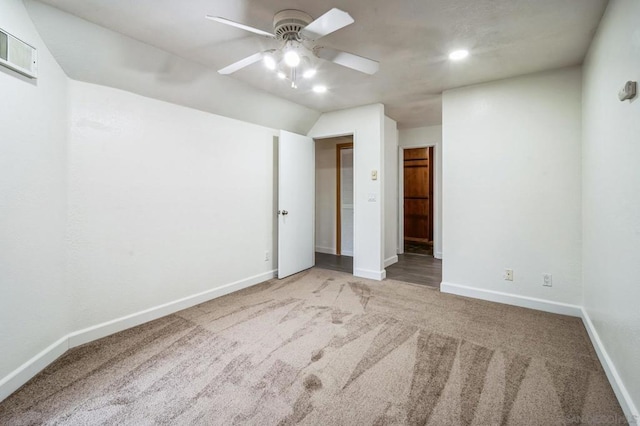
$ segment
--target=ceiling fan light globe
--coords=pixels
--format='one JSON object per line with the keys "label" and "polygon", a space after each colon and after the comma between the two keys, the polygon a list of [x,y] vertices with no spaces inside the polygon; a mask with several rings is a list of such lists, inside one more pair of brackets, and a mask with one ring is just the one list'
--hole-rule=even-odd
{"label": "ceiling fan light globe", "polygon": [[273,55],[269,54],[268,54],[264,56],[263,61],[264,64],[267,69],[271,70],[275,70],[277,67],[277,63]]}
{"label": "ceiling fan light globe", "polygon": [[288,50],[284,55],[284,60],[287,66],[294,68],[298,66],[300,64],[301,60],[300,55],[296,52],[292,50]]}

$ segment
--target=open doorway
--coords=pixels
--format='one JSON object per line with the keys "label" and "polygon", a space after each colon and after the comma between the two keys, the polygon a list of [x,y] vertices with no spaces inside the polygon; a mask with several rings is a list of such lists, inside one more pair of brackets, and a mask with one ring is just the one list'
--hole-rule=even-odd
{"label": "open doorway", "polygon": [[440,239],[439,228],[439,185],[441,176],[439,171],[440,163],[437,159],[439,146],[413,145],[399,147],[398,169],[399,173],[398,262],[386,268],[387,278],[422,285],[439,289],[442,278],[442,262],[438,247]]}
{"label": "open doorway", "polygon": [[433,256],[434,252],[434,166],[433,147],[403,149],[403,200],[404,214],[403,218],[404,224],[404,252],[414,254]]}
{"label": "open doorway", "polygon": [[354,163],[353,135],[332,138],[316,139],[315,155],[316,167],[315,238],[316,266],[322,268],[336,270],[353,274],[354,226],[354,175],[353,171]]}

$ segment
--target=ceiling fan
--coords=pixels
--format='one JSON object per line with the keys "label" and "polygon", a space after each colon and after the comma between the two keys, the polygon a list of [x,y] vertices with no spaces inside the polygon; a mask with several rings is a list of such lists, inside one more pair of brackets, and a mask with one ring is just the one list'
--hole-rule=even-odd
{"label": "ceiling fan", "polygon": [[267,68],[276,72],[279,78],[290,80],[292,88],[296,88],[300,77],[304,79],[312,79],[316,73],[317,58],[325,60],[371,75],[378,71],[380,65],[377,61],[342,51],[315,45],[317,40],[355,22],[348,13],[336,8],[333,8],[315,20],[308,14],[302,11],[290,9],[280,11],[274,16],[272,33],[230,20],[222,17],[207,15],[209,19],[274,39],[280,43],[280,48],[259,52],[238,61],[219,70],[220,74],[230,74],[257,62],[262,60]]}

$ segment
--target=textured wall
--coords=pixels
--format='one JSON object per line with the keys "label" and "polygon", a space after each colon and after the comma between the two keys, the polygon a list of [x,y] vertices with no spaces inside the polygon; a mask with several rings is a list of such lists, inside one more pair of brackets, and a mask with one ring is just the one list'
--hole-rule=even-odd
{"label": "textured wall", "polygon": [[337,143],[348,143],[349,139],[338,138],[316,139],[316,148],[315,152],[316,158],[316,176],[315,239],[316,251],[335,254],[336,250],[336,148]]}
{"label": "textured wall", "polygon": [[[275,269],[274,140],[275,130],[166,103],[110,88],[79,82],[71,82],[71,126],[69,190],[70,285],[74,296],[74,329],[79,329],[126,315]],[[271,251],[271,261],[264,260],[266,250]]]}
{"label": "textured wall", "polygon": [[398,239],[398,136],[397,123],[393,120],[385,116],[384,121],[384,169],[382,178],[384,187],[384,236],[385,240],[384,244],[385,250],[384,256],[385,264],[390,265],[394,261],[397,254]]}
{"label": "textured wall", "polygon": [[67,78],[50,54],[32,24],[20,0],[2,0],[0,4],[0,28],[37,47],[39,60],[39,80],[33,81],[0,66],[0,91],[3,100],[0,104],[0,380],[69,331],[69,295],[64,282],[66,200],[67,106]]}
{"label": "textured wall", "polygon": [[636,416],[640,405],[640,285],[640,98],[624,102],[617,101],[617,92],[627,80],[640,81],[640,2],[633,0],[615,0],[610,3],[584,65],[583,142],[583,259],[584,305],[635,406]]}
{"label": "textured wall", "polygon": [[[452,90],[444,93],[443,148],[443,282],[572,304],[580,304],[582,299],[581,278],[581,72],[580,68],[568,68]],[[544,273],[553,274],[553,287],[542,287]],[[503,280],[504,268],[514,269],[514,281]]]}
{"label": "textured wall", "polygon": [[[381,183],[383,179],[371,180],[371,170],[381,171],[383,162],[384,138],[384,107],[380,103],[366,106],[323,114],[310,131],[309,136],[316,138],[339,136],[350,134],[354,134],[354,207],[355,211],[354,252],[354,275],[375,279],[380,279],[384,277],[384,251],[383,242],[384,222],[383,209],[384,203]],[[368,195],[373,195],[377,201],[370,203]]]}

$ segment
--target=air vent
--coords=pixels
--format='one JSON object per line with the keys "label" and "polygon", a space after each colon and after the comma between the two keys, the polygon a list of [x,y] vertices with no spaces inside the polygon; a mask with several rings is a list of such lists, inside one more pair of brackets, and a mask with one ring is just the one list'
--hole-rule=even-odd
{"label": "air vent", "polygon": [[37,52],[35,48],[6,32],[0,29],[0,64],[15,71],[33,79],[37,78]]}

